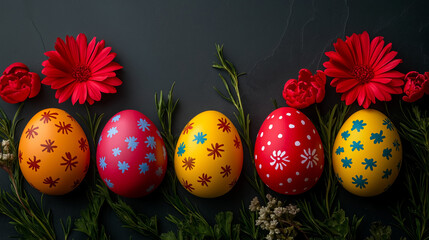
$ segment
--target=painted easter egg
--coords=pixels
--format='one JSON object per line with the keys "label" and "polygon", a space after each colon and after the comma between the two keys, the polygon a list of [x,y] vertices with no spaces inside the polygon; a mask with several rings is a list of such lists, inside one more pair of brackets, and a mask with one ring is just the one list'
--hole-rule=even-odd
{"label": "painted easter egg", "polygon": [[206,111],[199,114],[189,121],[183,130],[178,140],[175,152],[174,162],[176,174],[183,187],[189,192],[197,196],[207,198],[212,198],[224,195],[231,190],[236,183],[240,175],[243,162],[243,156],[242,143],[239,135],[235,127],[229,119],[221,113],[216,111]]}
{"label": "painted easter egg", "polygon": [[117,194],[126,197],[135,198],[144,196],[152,192],[159,186],[163,179],[167,168],[167,155],[164,143],[160,133],[153,122],[140,112],[133,110],[125,110],[118,113],[111,118],[104,127],[99,138],[96,157],[98,172],[108,188]]}
{"label": "painted easter egg", "polygon": [[298,110],[290,107],[283,107],[277,109],[268,115],[261,126],[255,144],[255,166],[260,177],[265,184],[271,189],[279,193],[291,195],[299,194],[307,191],[314,186],[322,174],[324,165],[324,151],[320,137],[315,127],[308,117]]}
{"label": "painted easter egg", "polygon": [[51,195],[63,195],[75,189],[82,181],[85,176],[89,166],[90,158],[90,151],[87,139],[83,130],[76,120],[66,112],[60,109],[52,108],[48,108],[37,113],[32,117],[25,127],[20,140],[18,153],[20,168],[25,178],[29,184],[43,193]]}
{"label": "painted easter egg", "polygon": [[347,191],[359,196],[374,196],[384,192],[392,185],[399,173],[402,160],[402,149],[400,137],[395,127],[389,118],[379,111],[371,109],[365,109],[357,112],[350,116],[344,123],[336,137],[333,149],[333,166],[338,180]]}

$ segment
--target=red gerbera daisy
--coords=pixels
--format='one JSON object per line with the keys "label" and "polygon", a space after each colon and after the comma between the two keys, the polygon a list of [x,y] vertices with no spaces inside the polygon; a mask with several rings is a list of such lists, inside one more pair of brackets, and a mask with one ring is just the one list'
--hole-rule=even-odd
{"label": "red gerbera daisy", "polygon": [[392,43],[388,43],[385,47],[383,37],[376,37],[371,41],[366,31],[361,34],[354,34],[350,37],[346,37],[346,41],[339,39],[333,44],[336,51],[332,51],[324,53],[331,59],[323,64],[326,69],[325,74],[334,78],[331,82],[331,86],[336,87],[337,93],[342,93],[341,100],[345,101],[348,106],[357,99],[359,105],[366,108],[377,99],[381,101],[391,101],[391,94],[401,94],[404,74],[393,70],[403,60],[399,59],[394,59],[398,52],[391,51]]}
{"label": "red gerbera daisy", "polygon": [[77,36],[76,40],[72,37],[66,35],[66,43],[58,37],[55,46],[56,51],[49,51],[44,54],[50,58],[42,63],[44,67],[42,73],[47,76],[43,79],[42,83],[48,85],[57,90],[55,97],[62,103],[71,97],[73,105],[78,101],[81,105],[86,101],[90,104],[101,100],[101,93],[116,93],[116,86],[122,85],[122,81],[117,77],[114,71],[122,68],[122,66],[112,60],[117,56],[112,52],[110,47],[105,47],[105,41],[103,40],[97,43],[95,36],[88,45],[86,36],[82,33]]}

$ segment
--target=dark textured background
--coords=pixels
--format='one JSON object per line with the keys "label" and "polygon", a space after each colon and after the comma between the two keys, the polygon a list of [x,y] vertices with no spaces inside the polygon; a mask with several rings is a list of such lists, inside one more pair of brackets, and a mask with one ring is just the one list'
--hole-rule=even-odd
{"label": "dark textured background", "polygon": [[[117,112],[126,109],[139,110],[155,122],[158,122],[153,98],[155,91],[168,90],[172,82],[176,82],[175,96],[181,99],[175,116],[174,129],[176,135],[192,117],[205,110],[213,109],[222,112],[232,119],[234,109],[217,95],[212,86],[223,87],[216,70],[211,68],[211,63],[216,60],[214,43],[224,43],[225,54],[236,66],[239,71],[247,72],[247,76],[241,78],[241,89],[245,110],[251,114],[253,139],[263,120],[273,109],[271,98],[277,99],[281,107],[285,105],[280,93],[286,80],[297,77],[299,69],[323,70],[322,63],[328,59],[323,52],[333,50],[332,43],[337,39],[367,30],[372,38],[380,35],[385,37],[386,43],[393,42],[393,48],[404,61],[397,69],[403,72],[416,71],[429,71],[429,26],[428,1],[376,1],[370,0],[360,1],[308,0],[290,1],[230,1],[226,0],[210,1],[113,1],[11,1],[2,0],[0,6],[0,72],[13,62],[23,62],[34,72],[41,74],[45,51],[53,50],[56,38],[85,33],[89,39],[96,36],[98,40],[104,39],[117,55],[116,61],[125,67],[118,75],[124,81],[117,94],[103,95],[102,101],[94,104],[91,108],[94,112],[107,114],[103,124]],[[365,218],[360,230],[360,238],[367,236],[369,223],[381,219],[386,225],[394,223],[388,208],[407,196],[401,195],[401,175],[388,192],[374,198],[362,198],[354,196],[340,189],[339,195],[342,205],[349,216],[355,213]],[[243,201],[247,204],[256,194],[242,177],[230,193],[216,199],[199,199],[184,192],[211,222],[219,210],[236,210]],[[68,195],[58,197],[44,196],[45,209],[51,209],[58,236],[62,238],[59,219],[69,216],[76,218],[87,203],[85,192],[86,186],[81,186]],[[58,107],[75,116],[76,112],[83,113],[84,107],[79,105],[72,106],[70,100],[59,105],[53,91],[47,86],[42,86],[41,92],[37,97],[26,102],[20,132],[25,124],[36,112],[49,107]],[[139,199],[125,199],[138,211],[149,215],[158,214],[161,233],[173,228],[163,217],[175,211],[163,202],[160,190],[146,197]],[[144,239],[129,229],[120,228],[121,223],[107,206],[102,212],[101,221],[113,239],[124,239],[131,235],[135,239]],[[14,235],[14,230],[7,217],[0,216],[0,240]],[[321,107],[325,110],[339,102],[339,95],[327,84],[327,95]],[[0,171],[0,188],[9,190],[9,182],[5,172]],[[0,106],[9,114],[13,114],[18,106],[0,101]],[[249,157],[245,154],[244,174],[252,172]],[[39,200],[40,193],[26,185],[30,193]],[[313,108],[303,110],[315,122]],[[393,226],[394,240],[403,234]],[[79,233],[73,233],[72,237],[76,239],[85,238]],[[384,104],[377,104],[373,106],[384,111]]]}

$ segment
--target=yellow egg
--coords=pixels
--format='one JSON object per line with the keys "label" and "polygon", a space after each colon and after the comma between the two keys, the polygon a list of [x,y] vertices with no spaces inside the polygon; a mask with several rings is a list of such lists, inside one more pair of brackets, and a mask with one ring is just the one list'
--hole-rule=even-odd
{"label": "yellow egg", "polygon": [[338,180],[346,190],[356,195],[369,197],[377,195],[385,191],[393,184],[399,173],[402,160],[402,147],[399,135],[395,127],[389,118],[379,111],[370,109],[364,109],[355,113],[346,120],[336,137],[333,149],[333,166]]}
{"label": "yellow egg", "polygon": [[29,184],[43,193],[51,195],[62,195],[68,193],[78,186],[83,179],[88,169],[90,158],[90,151],[87,139],[84,132],[81,127],[75,119],[65,111],[54,108],[49,108],[36,113],[31,119],[25,127],[21,137],[18,151],[20,168],[25,178]]}
{"label": "yellow egg", "polygon": [[235,127],[229,119],[221,113],[216,111],[206,111],[199,114],[189,121],[182,132],[178,140],[175,152],[174,162],[176,174],[183,187],[191,193],[197,196],[207,198],[212,198],[220,196],[230,191],[237,181],[241,172],[243,161],[243,152],[240,137]]}

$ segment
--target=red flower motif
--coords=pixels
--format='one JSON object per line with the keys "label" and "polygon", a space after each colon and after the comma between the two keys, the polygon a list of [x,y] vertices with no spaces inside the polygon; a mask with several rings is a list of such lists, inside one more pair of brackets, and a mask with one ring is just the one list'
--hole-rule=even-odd
{"label": "red flower motif", "polygon": [[29,168],[30,168],[36,172],[37,172],[37,170],[41,167],[39,166],[41,165],[37,164],[41,162],[41,160],[36,158],[36,156],[34,156],[32,161],[31,157],[30,159],[29,157],[29,161],[27,161],[28,166],[29,164]]}
{"label": "red flower motif", "polygon": [[188,131],[194,128],[193,127],[192,125],[195,123],[188,123],[185,127],[183,131],[183,134],[188,134]]}
{"label": "red flower motif", "polygon": [[406,95],[402,97],[403,100],[407,102],[414,102],[422,97],[423,97],[424,93],[429,94],[429,72],[425,72],[425,74],[419,74],[419,73],[415,71],[410,71],[412,72],[407,73],[404,78],[405,81],[404,92]]}
{"label": "red flower motif", "polygon": [[403,79],[404,74],[393,70],[403,60],[399,59],[394,59],[398,52],[391,51],[392,43],[388,43],[385,47],[383,37],[376,37],[371,41],[366,31],[361,34],[354,34],[350,37],[347,37],[345,41],[338,39],[334,46],[336,51],[332,51],[324,53],[331,59],[323,64],[326,69],[325,75],[335,78],[331,81],[330,85],[336,88],[337,93],[342,93],[341,100],[345,101],[348,106],[356,100],[359,105],[367,108],[377,99],[381,101],[391,101],[391,94],[402,94]]}
{"label": "red flower motif", "polygon": [[218,128],[218,129],[222,129],[222,132],[226,132],[225,131],[228,133],[231,132],[230,125],[229,127],[230,123],[227,121],[226,117],[225,119],[221,118],[222,119],[218,119],[219,122],[221,122],[217,124]]}
{"label": "red flower motif", "polygon": [[50,123],[48,122],[53,120],[51,119],[57,119],[57,117],[56,116],[60,114],[53,112],[52,114],[49,110],[48,112],[44,112],[42,115],[42,119],[41,117],[40,121],[43,121],[44,125],[46,123]]}
{"label": "red flower motif", "polygon": [[79,148],[84,152],[88,149],[88,145],[86,141],[86,139],[82,138],[78,141],[79,145]]}
{"label": "red flower motif", "polygon": [[49,184],[49,188],[54,187],[56,187],[56,184],[58,184],[58,182],[60,179],[61,178],[57,178],[54,180],[51,176],[49,177],[44,179],[43,183],[45,184]]}
{"label": "red flower motif", "polygon": [[22,102],[28,98],[33,98],[39,93],[41,85],[40,82],[40,78],[38,74],[29,71],[28,67],[22,63],[13,63],[5,70],[0,78],[0,97],[5,101],[9,103],[15,103]]}
{"label": "red flower motif", "polygon": [[182,183],[185,189],[186,189],[190,192],[191,192],[196,188],[192,187],[192,184],[190,183],[187,182],[189,181],[182,179]]}
{"label": "red flower motif", "polygon": [[314,76],[308,69],[301,69],[299,73],[298,80],[294,79],[291,79],[287,81],[284,87],[283,93],[283,97],[288,105],[295,108],[300,109],[305,108],[315,103],[320,103],[324,99],[325,93],[325,89],[326,77],[323,71],[318,70]]}
{"label": "red flower motif", "polygon": [[82,33],[77,36],[76,40],[72,37],[66,36],[66,43],[58,37],[55,46],[56,51],[49,51],[44,54],[50,58],[42,63],[44,67],[42,73],[47,76],[42,80],[42,84],[50,85],[52,89],[57,89],[55,97],[62,103],[71,97],[73,105],[78,101],[80,105],[87,101],[90,104],[101,100],[101,93],[116,93],[116,86],[122,85],[122,81],[116,77],[115,71],[123,67],[112,60],[117,56],[112,52],[110,47],[105,47],[105,41],[103,40],[97,43],[95,36],[88,45],[86,36]]}

